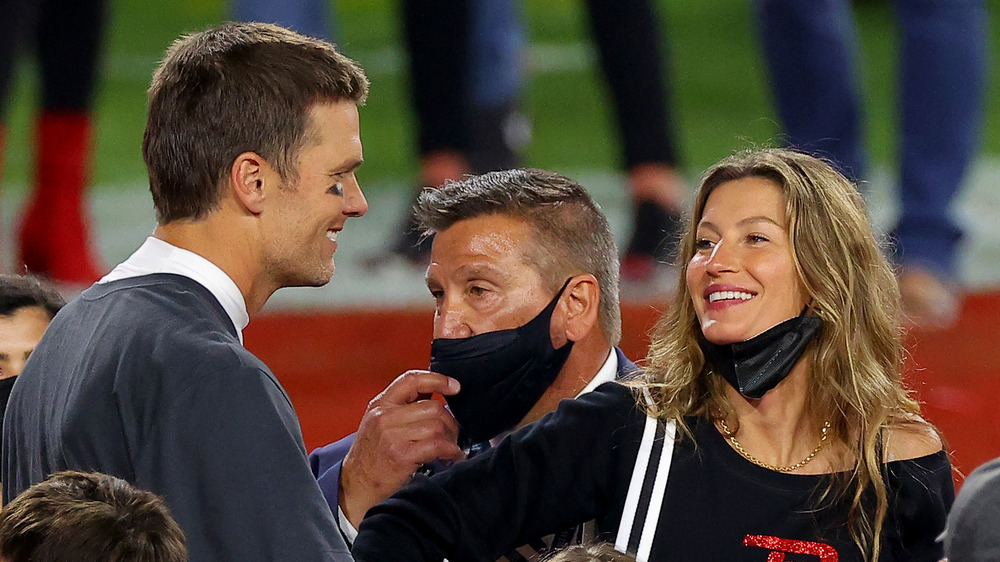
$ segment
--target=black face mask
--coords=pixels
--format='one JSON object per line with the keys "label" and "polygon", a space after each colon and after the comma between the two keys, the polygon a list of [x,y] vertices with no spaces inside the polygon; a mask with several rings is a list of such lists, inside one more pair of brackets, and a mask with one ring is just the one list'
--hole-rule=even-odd
{"label": "black face mask", "polygon": [[14,376],[4,379],[0,379],[0,426],[2,426],[2,421],[13,386],[18,376]]}
{"label": "black face mask", "polygon": [[567,359],[573,344],[571,340],[557,350],[553,347],[550,334],[551,318],[559,299],[569,280],[550,302],[534,319],[519,328],[495,331],[459,339],[434,339],[432,343],[430,370],[455,378],[461,385],[460,393],[446,398],[452,413],[458,421],[467,444],[485,441],[515,426],[530,410],[555,379]]}
{"label": "black face mask", "polygon": [[807,316],[804,312],[800,316],[787,320],[748,340],[728,345],[717,345],[707,341],[703,336],[699,340],[699,345],[713,371],[722,376],[746,398],[758,399],[781,382],[790,372],[810,342],[817,334],[822,322],[817,316]]}

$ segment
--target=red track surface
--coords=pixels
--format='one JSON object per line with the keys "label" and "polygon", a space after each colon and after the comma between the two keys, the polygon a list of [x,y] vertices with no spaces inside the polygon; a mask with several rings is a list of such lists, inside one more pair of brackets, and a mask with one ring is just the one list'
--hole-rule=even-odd
{"label": "red track surface", "polygon": [[[367,311],[309,311],[269,314],[253,320],[245,332],[246,346],[269,365],[290,394],[301,421],[305,442],[308,450],[347,435],[355,429],[368,402],[399,374],[410,368],[426,368],[428,363],[432,312],[428,309]],[[996,327],[1000,318],[1000,291],[967,296],[959,323],[947,331],[910,333],[909,380],[923,403],[925,416],[943,430],[956,467],[966,474],[983,462],[1000,455],[1000,336]],[[647,333],[659,315],[651,305],[623,305],[624,340],[622,346],[628,357],[643,358],[648,342]]]}

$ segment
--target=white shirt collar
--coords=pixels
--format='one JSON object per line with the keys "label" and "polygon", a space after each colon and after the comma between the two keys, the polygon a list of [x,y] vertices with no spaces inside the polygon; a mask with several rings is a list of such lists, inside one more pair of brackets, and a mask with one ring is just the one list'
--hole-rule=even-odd
{"label": "white shirt collar", "polygon": [[616,351],[612,348],[606,361],[594,377],[575,398],[577,398],[596,389],[599,385],[616,380],[618,367],[618,360]]}
{"label": "white shirt collar", "polygon": [[203,286],[215,297],[227,313],[236,329],[241,343],[243,342],[243,331],[249,322],[249,317],[243,296],[235,282],[220,268],[210,261],[192,252],[175,246],[157,238],[150,236],[130,257],[116,267],[97,283],[104,283],[129,278],[158,273],[169,273],[181,275],[191,279]]}

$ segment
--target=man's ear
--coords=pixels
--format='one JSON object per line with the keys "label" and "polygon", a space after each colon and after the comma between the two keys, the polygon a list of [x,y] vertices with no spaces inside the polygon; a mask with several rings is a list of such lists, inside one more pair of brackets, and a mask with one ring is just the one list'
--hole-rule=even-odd
{"label": "man's ear", "polygon": [[264,158],[254,152],[244,152],[237,156],[232,164],[229,182],[236,199],[252,214],[262,213],[265,196],[265,182],[272,181],[273,169]]}
{"label": "man's ear", "polygon": [[573,277],[564,291],[563,296],[560,300],[565,313],[565,335],[568,340],[576,342],[582,340],[589,335],[598,323],[600,295],[600,287],[595,277],[591,274],[582,274]]}

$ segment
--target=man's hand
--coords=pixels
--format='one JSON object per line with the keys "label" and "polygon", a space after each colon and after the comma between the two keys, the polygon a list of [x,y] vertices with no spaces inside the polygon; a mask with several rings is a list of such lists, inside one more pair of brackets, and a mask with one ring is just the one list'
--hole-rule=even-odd
{"label": "man's hand", "polygon": [[451,414],[440,402],[430,399],[431,394],[454,395],[460,390],[458,381],[440,374],[413,370],[400,375],[381,393],[370,402],[360,423],[355,439],[342,464],[340,479],[339,505],[351,523],[356,529],[368,509],[386,498],[407,483],[416,470],[423,464],[438,459],[458,461],[466,457],[457,444],[459,426]]}

